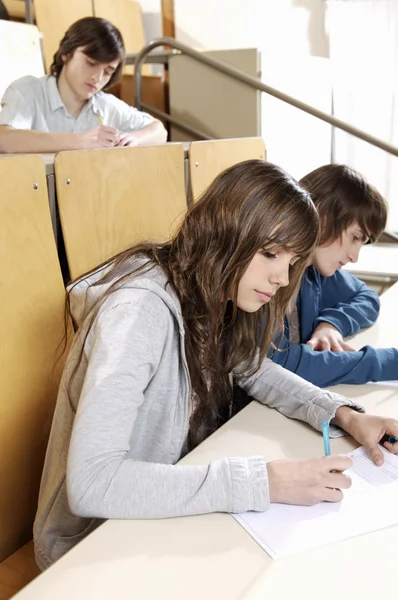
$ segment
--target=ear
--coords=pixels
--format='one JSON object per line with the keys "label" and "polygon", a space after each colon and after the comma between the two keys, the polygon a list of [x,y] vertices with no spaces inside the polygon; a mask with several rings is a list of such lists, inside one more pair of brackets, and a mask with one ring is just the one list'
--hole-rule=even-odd
{"label": "ear", "polygon": [[61,54],[61,58],[64,64],[67,64],[71,58],[73,56],[70,54]]}

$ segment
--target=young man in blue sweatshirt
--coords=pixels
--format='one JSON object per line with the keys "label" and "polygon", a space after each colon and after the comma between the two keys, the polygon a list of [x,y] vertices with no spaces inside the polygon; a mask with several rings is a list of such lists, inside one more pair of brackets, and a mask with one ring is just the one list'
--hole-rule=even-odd
{"label": "young man in blue sweatshirt", "polygon": [[278,349],[269,353],[272,360],[314,384],[323,387],[342,383],[361,384],[366,382],[398,379],[398,349],[377,349],[367,346],[356,351],[343,339],[373,324],[379,315],[379,297],[361,281],[341,268],[346,264],[357,261],[362,245],[376,241],[385,228],[387,213],[386,203],[379,193],[363,179],[362,175],[343,165],[324,165],[306,176],[299,182],[309,190],[321,216],[322,228],[320,244],[313,257],[312,264],[306,270],[295,305],[285,322],[284,338]]}

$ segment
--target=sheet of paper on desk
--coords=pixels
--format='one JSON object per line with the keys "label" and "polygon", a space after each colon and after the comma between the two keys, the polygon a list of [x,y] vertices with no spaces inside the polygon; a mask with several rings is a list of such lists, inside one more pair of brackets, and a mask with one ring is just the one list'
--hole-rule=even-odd
{"label": "sheet of paper on desk", "polygon": [[385,462],[382,467],[376,467],[367,456],[363,447],[349,453],[353,460],[353,467],[345,472],[352,477],[352,487],[344,492],[345,498],[340,504],[322,503],[310,507],[276,504],[272,504],[269,510],[263,513],[251,512],[232,515],[264,549],[274,559],[323,546],[394,525],[398,523],[398,458],[384,450]]}

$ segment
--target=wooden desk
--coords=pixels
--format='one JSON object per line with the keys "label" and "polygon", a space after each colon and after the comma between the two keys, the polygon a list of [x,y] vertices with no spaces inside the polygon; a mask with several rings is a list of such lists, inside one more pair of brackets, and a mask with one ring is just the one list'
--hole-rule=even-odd
{"label": "wooden desk", "polygon": [[[53,153],[49,153],[45,154],[41,154],[42,157],[45,164],[46,170],[46,175],[54,175],[54,160],[55,154]],[[182,144],[184,148],[184,153],[185,159],[187,159],[189,154],[189,143],[186,142],[182,143]]]}
{"label": "wooden desk", "polygon": [[[54,172],[54,163],[55,153],[45,153],[41,155],[45,164],[46,174],[47,176],[56,174]],[[184,148],[184,152],[185,158],[186,160],[188,158],[189,150],[189,143],[184,142],[182,144]],[[0,154],[0,157],[5,156],[13,156],[13,154]]]}
{"label": "wooden desk", "polygon": [[[376,532],[309,552],[275,561],[270,558],[229,514],[212,514],[203,516],[149,521],[108,521],[16,596],[16,600],[81,600],[89,598],[104,600],[114,597],[120,600],[135,598],[142,600],[218,599],[243,600],[285,599],[294,594],[307,600],[335,600],[337,594],[342,599],[353,597],[369,600],[391,592],[396,586],[396,550],[398,526]],[[181,461],[186,464],[202,464],[225,456],[263,454],[266,459],[319,456],[323,454],[322,436],[303,423],[287,419],[275,411],[254,402]],[[364,403],[368,411],[398,417],[398,389],[391,386],[364,385],[360,386],[336,386],[335,390]],[[358,335],[355,341],[361,347],[364,343],[386,345],[397,339],[398,325],[390,323],[398,298],[398,283],[382,297],[382,313],[378,324]],[[331,439],[332,451],[345,453],[357,446],[350,438]]]}

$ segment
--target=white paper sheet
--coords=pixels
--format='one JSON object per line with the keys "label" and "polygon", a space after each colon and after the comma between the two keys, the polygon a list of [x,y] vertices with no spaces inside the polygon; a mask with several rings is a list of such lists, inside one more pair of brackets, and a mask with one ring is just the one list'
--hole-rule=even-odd
{"label": "white paper sheet", "polygon": [[344,500],[339,503],[322,503],[309,507],[280,504],[273,504],[266,513],[247,512],[233,516],[266,551],[274,559],[323,546],[397,524],[398,520],[398,458],[384,450],[385,462],[382,467],[376,467],[368,457],[363,447],[348,454],[353,458],[353,467],[345,472],[353,479],[351,489],[344,491]]}

